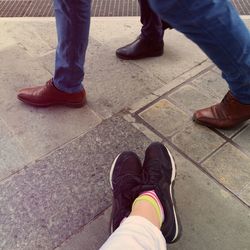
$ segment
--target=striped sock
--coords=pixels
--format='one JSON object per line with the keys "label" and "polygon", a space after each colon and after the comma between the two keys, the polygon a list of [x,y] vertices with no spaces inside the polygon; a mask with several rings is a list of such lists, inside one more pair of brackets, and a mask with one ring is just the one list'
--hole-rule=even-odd
{"label": "striped sock", "polygon": [[161,203],[157,195],[154,190],[149,190],[151,191],[146,191],[140,194],[135,200],[132,206],[134,206],[135,203],[139,201],[146,201],[152,205],[156,210],[160,223],[161,226],[164,220],[164,211]]}

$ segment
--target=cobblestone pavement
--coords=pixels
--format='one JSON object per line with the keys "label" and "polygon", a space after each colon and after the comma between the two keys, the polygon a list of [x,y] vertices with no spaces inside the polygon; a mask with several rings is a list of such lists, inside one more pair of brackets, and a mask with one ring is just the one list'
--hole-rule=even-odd
{"label": "cobblestone pavement", "polygon": [[81,109],[73,109],[58,107],[43,109],[32,108],[21,103],[16,99],[16,91],[25,86],[42,84],[52,76],[54,69],[53,63],[56,44],[55,24],[53,19],[0,19],[0,79],[3,86],[0,92],[0,250],[31,250],[42,249],[73,250],[91,250],[98,249],[108,236],[108,223],[110,214],[111,198],[108,176],[111,162],[118,153],[125,150],[135,150],[143,160],[144,151],[151,141],[161,141],[172,151],[177,164],[177,177],[175,185],[176,201],[183,229],[182,238],[175,244],[169,245],[168,249],[217,250],[249,249],[250,215],[250,121],[234,129],[225,131],[208,129],[194,124],[191,119],[193,111],[219,101],[227,91],[227,85],[220,76],[220,72],[196,46],[175,30],[167,31],[165,37],[165,51],[163,57],[127,62],[115,58],[115,49],[133,40],[139,32],[139,17],[135,18],[93,18],[92,22],[90,42],[87,55],[85,85],[88,96],[88,105]]}

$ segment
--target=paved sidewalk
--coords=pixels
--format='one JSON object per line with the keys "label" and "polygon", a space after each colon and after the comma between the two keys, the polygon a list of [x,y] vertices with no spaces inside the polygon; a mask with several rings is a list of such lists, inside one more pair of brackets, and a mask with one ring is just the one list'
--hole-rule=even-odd
{"label": "paved sidewalk", "polygon": [[[174,30],[165,33],[165,52],[162,57],[136,61],[121,61],[115,57],[115,49],[133,40],[138,34],[140,27],[138,16],[128,18],[92,18],[90,42],[87,55],[85,85],[88,97],[88,105],[81,109],[72,109],[61,107],[53,107],[46,109],[33,108],[20,103],[16,98],[17,89],[27,86],[42,84],[53,75],[53,66],[56,43],[55,23],[53,18],[11,19],[0,19],[0,79],[2,86],[0,93],[0,250],[29,250],[46,249],[69,250],[97,250],[108,237],[108,229],[111,201],[111,194],[108,177],[111,162],[118,153],[125,150],[135,150],[143,160],[143,152],[151,141],[161,141],[173,151],[177,164],[177,179],[175,185],[176,201],[183,229],[182,238],[175,244],[169,245],[169,250],[238,250],[250,250],[250,121],[233,130],[224,131],[208,129],[194,124],[191,120],[192,112],[197,109],[218,102],[227,91],[227,86],[219,71],[195,45]],[[250,25],[250,19],[245,21]]]}

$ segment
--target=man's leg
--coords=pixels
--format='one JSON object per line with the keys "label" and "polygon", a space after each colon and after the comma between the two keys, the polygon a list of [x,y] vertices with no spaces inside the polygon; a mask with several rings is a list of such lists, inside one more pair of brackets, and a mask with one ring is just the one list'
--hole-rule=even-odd
{"label": "man's leg", "polygon": [[163,41],[163,37],[164,33],[162,22],[158,14],[155,13],[151,8],[148,1],[146,0],[138,0],[139,4],[140,4],[141,14],[141,18],[140,18],[142,25],[141,32],[141,36],[143,39],[150,40],[157,42],[159,42]]}
{"label": "man's leg", "polygon": [[58,44],[56,52],[55,69],[55,73],[53,79],[49,81],[46,85],[37,87],[24,89],[19,92],[18,97],[21,101],[31,105],[43,107],[54,105],[64,105],[76,107],[80,107],[83,106],[86,100],[85,93],[82,83],[84,75],[84,71],[83,69],[85,58],[85,54],[88,43],[90,20],[90,16],[91,0],[54,0],[54,4],[58,39]]}
{"label": "man's leg", "polygon": [[83,89],[82,83],[84,75],[84,71],[83,69],[85,58],[85,54],[87,47],[88,43],[90,20],[90,14],[91,0],[54,0],[54,5],[55,11],[58,42],[56,53],[55,68],[55,72],[53,80],[55,86],[59,89],[63,91],[68,93],[72,93],[80,91]]}
{"label": "man's leg", "polygon": [[141,19],[142,27],[140,36],[133,42],[123,47],[118,49],[116,52],[117,57],[127,60],[132,60],[139,59],[147,57],[161,56],[163,53],[163,49],[164,45],[163,41],[164,29],[169,28],[168,24],[162,22],[158,15],[154,13],[149,5],[148,0],[138,0],[140,5],[141,13]]}
{"label": "man's leg", "polygon": [[229,85],[230,91],[226,96],[222,103],[204,110],[194,113],[194,119],[198,122],[211,127],[228,128],[236,125],[241,122],[250,118],[250,34],[248,30],[232,5],[230,1],[226,0],[177,0],[149,0],[152,7],[160,16],[162,19],[167,21],[170,25],[184,34],[198,45],[223,72],[223,76]]}

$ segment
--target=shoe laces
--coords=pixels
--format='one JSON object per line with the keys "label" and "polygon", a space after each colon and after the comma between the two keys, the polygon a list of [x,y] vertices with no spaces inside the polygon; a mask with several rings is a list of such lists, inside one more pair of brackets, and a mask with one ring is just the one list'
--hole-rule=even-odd
{"label": "shoe laces", "polygon": [[131,197],[133,194],[137,189],[137,188],[142,182],[141,178],[138,176],[133,176],[129,174],[129,175],[124,176],[124,175],[121,176],[116,178],[116,182],[114,190],[114,197],[118,197],[121,196],[126,199],[131,199]]}
{"label": "shoe laces", "polygon": [[154,184],[158,183],[161,178],[161,169],[162,169],[161,165],[162,163],[158,160],[151,160],[151,161],[147,163],[147,164],[144,168],[143,174],[142,175],[143,183],[146,184]]}

